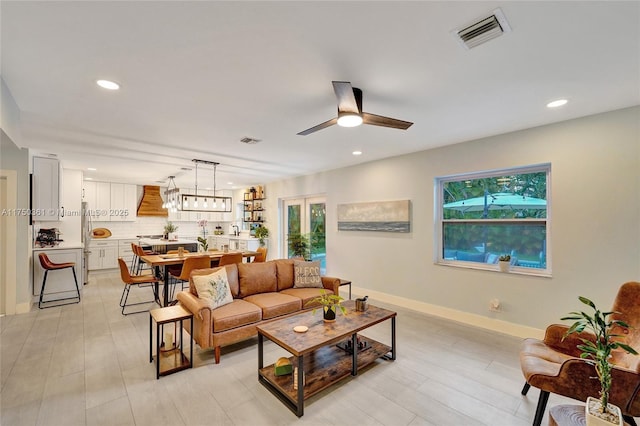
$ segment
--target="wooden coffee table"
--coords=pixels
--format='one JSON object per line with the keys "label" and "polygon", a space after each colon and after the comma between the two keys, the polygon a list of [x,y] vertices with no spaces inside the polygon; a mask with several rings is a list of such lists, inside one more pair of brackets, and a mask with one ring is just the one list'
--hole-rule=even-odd
{"label": "wooden coffee table", "polygon": [[[367,311],[357,313],[354,301],[347,301],[343,303],[348,312],[346,316],[338,315],[334,323],[325,323],[322,318],[322,314],[318,312],[314,315],[309,311],[257,326],[258,336],[258,380],[300,418],[304,413],[304,400],[316,394],[349,375],[356,376],[359,371],[379,358],[390,360],[396,360],[395,312],[370,305]],[[275,376],[273,364],[264,367],[263,348],[265,338],[269,339],[293,355],[290,359],[297,370],[297,382],[306,384],[294,389],[292,375]],[[358,336],[358,332],[389,319],[391,320],[391,347],[364,336]],[[358,346],[358,341],[365,345],[363,349],[356,351],[343,349],[336,344],[343,346],[350,340],[352,348]],[[308,332],[298,333],[292,329],[296,326],[307,326]]]}

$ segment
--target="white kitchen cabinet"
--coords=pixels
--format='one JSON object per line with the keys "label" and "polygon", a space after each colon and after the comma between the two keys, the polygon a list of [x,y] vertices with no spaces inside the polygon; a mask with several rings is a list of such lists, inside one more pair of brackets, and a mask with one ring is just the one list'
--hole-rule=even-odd
{"label": "white kitchen cabinet", "polygon": [[229,248],[233,250],[252,251],[256,251],[259,246],[259,239],[255,238],[239,237],[234,237],[232,236],[228,238],[229,242]]}
{"label": "white kitchen cabinet", "polygon": [[34,211],[34,220],[41,221],[58,221],[61,216],[61,207],[60,203],[61,197],[61,181],[60,164],[58,160],[54,158],[40,157],[33,157],[32,208]]}
{"label": "white kitchen cabinet", "polygon": [[118,268],[118,260],[117,260],[119,252],[118,240],[103,241],[101,240],[92,240],[89,244],[88,269],[91,270],[96,270]]}
{"label": "white kitchen cabinet", "polygon": [[215,249],[221,250],[225,244],[226,245],[228,246],[230,241],[228,237],[227,237],[217,236],[219,237],[215,237],[216,243]]}
{"label": "white kitchen cabinet", "polygon": [[116,183],[110,183],[110,207],[109,212],[111,221],[136,221],[137,199],[137,190],[136,185]]}
{"label": "white kitchen cabinet", "polygon": [[111,184],[107,182],[98,182],[84,181],[83,186],[83,201],[87,201],[91,219],[94,221],[110,221],[111,197]]}
{"label": "white kitchen cabinet", "polygon": [[140,240],[136,239],[122,239],[118,240],[118,257],[122,258],[128,266],[130,266],[133,258],[134,257],[132,248],[131,243],[138,244]]}
{"label": "white kitchen cabinet", "polygon": [[[59,263],[74,262],[76,277],[78,282],[78,286],[82,291],[82,248],[75,249],[38,249],[33,251],[33,295],[39,295],[41,291],[45,270],[41,267],[38,254],[44,252],[51,261],[55,263]],[[66,297],[61,293],[71,292],[76,293],[75,283],[71,269],[66,269],[49,271],[47,278],[45,290],[45,296],[54,293],[61,297]]]}

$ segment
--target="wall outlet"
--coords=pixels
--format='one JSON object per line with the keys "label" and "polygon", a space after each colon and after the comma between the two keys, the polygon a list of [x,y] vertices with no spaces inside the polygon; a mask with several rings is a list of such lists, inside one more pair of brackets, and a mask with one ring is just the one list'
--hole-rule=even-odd
{"label": "wall outlet", "polygon": [[501,312],[502,308],[500,300],[496,298],[489,300],[489,311],[496,312]]}

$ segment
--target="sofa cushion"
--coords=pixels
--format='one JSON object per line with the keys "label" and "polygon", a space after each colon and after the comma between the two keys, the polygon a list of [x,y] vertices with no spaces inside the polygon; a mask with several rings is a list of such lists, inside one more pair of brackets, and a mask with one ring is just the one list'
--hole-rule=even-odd
{"label": "sofa cushion", "polygon": [[265,293],[255,294],[244,298],[245,301],[252,303],[259,307],[262,311],[262,319],[268,319],[299,311],[302,307],[302,302],[300,298],[278,292],[269,292]]}
{"label": "sofa cushion", "polygon": [[[239,298],[239,286],[237,265],[235,264],[222,266],[226,269],[227,278],[231,292],[233,298]],[[193,277],[200,275],[208,275],[222,267],[213,268],[196,270],[191,272],[190,286],[190,292],[195,295],[198,296],[197,288],[195,286],[193,282]]]}
{"label": "sofa cushion", "polygon": [[262,263],[237,263],[240,288],[240,297],[244,298],[251,295],[261,293],[273,292],[277,291],[276,267],[274,263],[270,262]]}
{"label": "sofa cushion", "polygon": [[262,312],[260,308],[254,304],[245,301],[241,299],[234,299],[233,302],[215,309],[211,311],[212,320],[213,324],[212,328],[214,333],[231,329],[258,322],[262,319]]}
{"label": "sofa cushion", "polygon": [[278,259],[273,261],[276,265],[277,277],[277,285],[278,291],[294,287],[294,259]]}
{"label": "sofa cushion", "polygon": [[317,288],[289,288],[291,289],[286,289],[280,292],[281,294],[285,294],[296,297],[302,300],[302,309],[309,308],[320,305],[311,304],[307,305],[310,301],[316,297],[320,296],[323,290],[328,294],[333,294],[333,291],[327,289]]}
{"label": "sofa cushion", "polygon": [[204,300],[209,307],[209,308],[214,309],[232,302],[233,298],[230,290],[225,267],[220,269],[208,275],[197,275],[193,277],[193,282],[198,292],[198,297]]}
{"label": "sofa cushion", "polygon": [[323,288],[320,274],[320,261],[315,261],[309,262],[296,260],[294,263],[294,288]]}

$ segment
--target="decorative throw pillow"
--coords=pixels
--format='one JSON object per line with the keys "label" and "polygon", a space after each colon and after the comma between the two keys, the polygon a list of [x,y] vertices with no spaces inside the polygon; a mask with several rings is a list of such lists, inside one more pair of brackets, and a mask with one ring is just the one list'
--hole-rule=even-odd
{"label": "decorative throw pillow", "polygon": [[226,272],[226,268],[220,268],[219,270],[207,275],[193,276],[193,281],[198,293],[198,297],[206,301],[211,309],[233,302],[233,299]]}
{"label": "decorative throw pillow", "polygon": [[320,261],[304,262],[306,261],[294,261],[294,288],[323,288],[322,281],[320,275]]}

